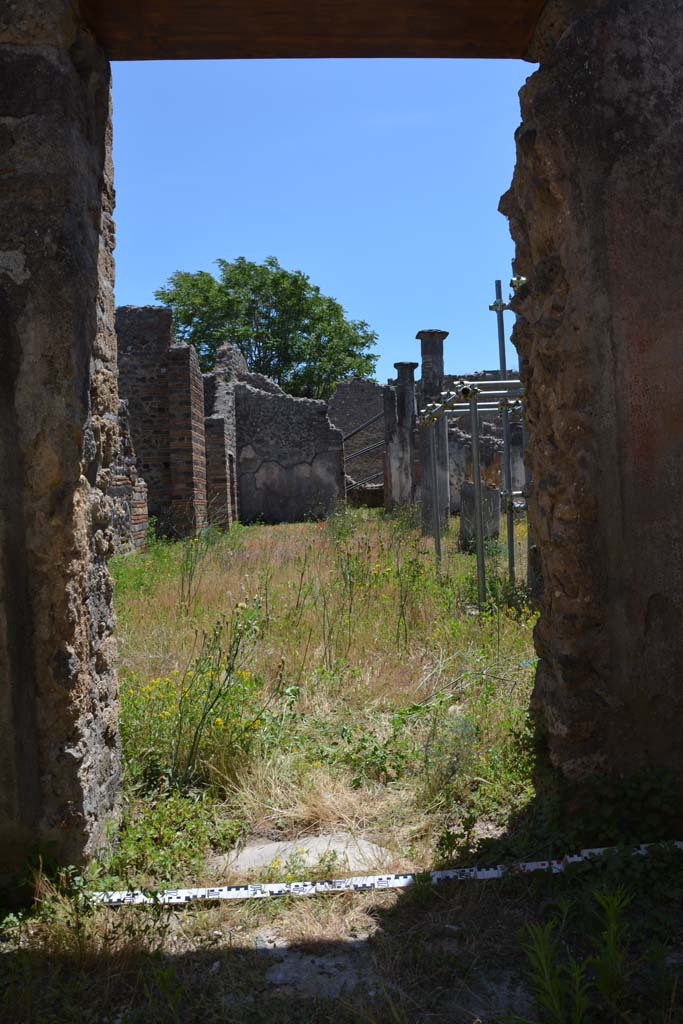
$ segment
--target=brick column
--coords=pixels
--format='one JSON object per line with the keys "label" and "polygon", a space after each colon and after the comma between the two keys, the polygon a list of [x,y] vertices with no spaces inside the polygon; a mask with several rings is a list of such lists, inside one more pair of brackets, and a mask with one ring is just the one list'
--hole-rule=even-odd
{"label": "brick column", "polygon": [[[450,493],[448,447],[448,425],[446,417],[442,417],[435,427],[420,429],[421,499],[423,533],[431,534],[433,527],[433,501],[430,466],[429,431],[434,430],[434,438],[436,449],[436,464],[440,511],[443,523],[447,523],[450,513]],[[444,366],[443,343],[449,332],[440,330],[424,330],[417,333],[416,337],[421,343],[421,387],[423,404],[439,401],[444,387]]]}
{"label": "brick column", "polygon": [[195,348],[185,345],[173,345],[168,353],[168,410],[172,521],[176,532],[181,536],[194,533],[207,524],[207,504],[203,381]]}
{"label": "brick column", "polygon": [[105,563],[112,541],[109,466],[117,447],[116,343],[113,322],[113,176],[109,111],[110,70],[100,50],[79,24],[71,6],[57,0],[24,0],[1,17],[0,73],[0,138],[3,156],[0,196],[0,793],[0,876],[20,866],[28,850],[44,847],[61,861],[74,862],[95,849],[104,835],[106,820],[116,809],[120,780],[111,582]]}
{"label": "brick column", "polygon": [[172,314],[170,309],[158,306],[133,307],[125,306],[116,308],[116,327],[118,346],[119,389],[128,406],[131,439],[143,477],[147,485],[149,513],[155,520],[160,533],[172,532],[171,511],[171,467],[169,440],[168,360],[172,339]]}
{"label": "brick column", "polygon": [[410,362],[398,362],[394,365],[399,374],[390,401],[385,397],[385,432],[387,471],[385,481],[385,507],[389,508],[414,504],[415,498],[415,433],[416,411],[414,371],[419,364]]}
{"label": "brick column", "polygon": [[228,453],[226,422],[225,418],[220,416],[213,416],[205,418],[207,501],[208,505],[208,519],[211,524],[228,529],[233,521],[232,511],[229,451]]}

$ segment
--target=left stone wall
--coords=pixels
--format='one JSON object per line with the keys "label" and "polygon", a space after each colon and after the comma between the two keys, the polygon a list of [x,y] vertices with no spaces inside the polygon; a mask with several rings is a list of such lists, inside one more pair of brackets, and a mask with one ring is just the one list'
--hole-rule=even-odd
{"label": "left stone wall", "polygon": [[113,301],[113,170],[111,162],[110,71],[105,57],[64,0],[24,0],[0,12],[0,279],[0,477],[4,482],[0,495],[0,877],[19,867],[29,851],[44,848],[60,861],[76,861],[95,850],[104,835],[107,819],[116,813],[120,782],[120,769],[111,580],[105,564],[111,549],[110,465],[117,448],[118,401]]}

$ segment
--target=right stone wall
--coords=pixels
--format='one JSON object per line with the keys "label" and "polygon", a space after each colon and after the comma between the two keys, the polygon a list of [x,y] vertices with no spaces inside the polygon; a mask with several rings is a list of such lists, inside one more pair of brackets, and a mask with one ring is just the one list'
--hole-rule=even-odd
{"label": "right stone wall", "polygon": [[534,484],[529,508],[532,532],[540,550],[544,582],[536,640],[539,660],[534,699],[553,761],[568,777],[579,779],[600,770],[625,775],[647,765],[671,770],[683,784],[683,746],[679,740],[683,705],[683,520],[679,498],[683,476],[683,349],[680,338],[683,321],[683,6],[670,0],[611,0],[605,3],[551,3],[538,43],[541,66],[521,91],[523,122],[517,134],[517,164],[511,189],[501,202],[517,246],[515,271],[528,279],[513,302],[520,318],[514,332],[528,395],[529,462]]}

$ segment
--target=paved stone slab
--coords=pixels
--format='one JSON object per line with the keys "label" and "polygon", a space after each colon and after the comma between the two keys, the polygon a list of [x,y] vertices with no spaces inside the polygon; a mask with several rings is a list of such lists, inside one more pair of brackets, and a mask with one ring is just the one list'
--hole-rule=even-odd
{"label": "paved stone slab", "polygon": [[391,860],[390,851],[361,837],[357,837],[347,833],[340,832],[313,836],[304,836],[292,841],[251,841],[242,850],[232,852],[212,864],[218,871],[247,872],[269,867],[275,859],[281,861],[283,865],[288,861],[300,861],[307,866],[317,866],[321,859],[336,855],[335,867],[340,871],[369,872],[385,868]]}

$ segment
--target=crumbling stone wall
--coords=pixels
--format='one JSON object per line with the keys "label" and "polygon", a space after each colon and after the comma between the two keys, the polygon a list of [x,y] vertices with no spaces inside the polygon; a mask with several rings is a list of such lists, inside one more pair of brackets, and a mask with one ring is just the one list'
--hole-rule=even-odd
{"label": "crumbling stone wall", "polygon": [[398,377],[384,388],[384,503],[385,509],[390,510],[414,505],[416,494],[417,411],[414,373],[418,363],[400,360],[394,364]]}
{"label": "crumbling stone wall", "polygon": [[594,772],[630,773],[645,765],[673,770],[683,789],[683,749],[679,736],[683,702],[680,680],[683,657],[683,522],[679,499],[683,468],[683,424],[681,324],[683,320],[683,232],[681,96],[683,92],[683,6],[670,0],[609,0],[603,3],[549,3],[535,53],[542,65],[521,91],[523,122],[517,133],[517,164],[511,189],[501,202],[516,243],[515,271],[528,279],[512,302],[520,317],[514,332],[528,397],[529,462],[533,480],[530,508],[531,527],[540,552],[544,583],[535,642],[540,657],[533,703],[546,732],[552,761],[568,776],[578,780]]}
{"label": "crumbling stone wall", "polygon": [[116,309],[116,330],[118,345],[119,390],[128,405],[130,426],[134,446],[142,475],[148,486],[149,513],[163,524],[168,519],[171,502],[170,448],[168,430],[168,394],[166,357],[171,343],[171,311],[165,307],[151,306],[144,307],[120,306]]}
{"label": "crumbling stone wall", "polygon": [[170,471],[172,487],[171,498],[172,521],[176,531],[183,535],[195,533],[207,524],[206,453],[204,419],[204,388],[197,353],[192,345],[172,345],[168,352],[168,416]]}
{"label": "crumbling stone wall", "polygon": [[113,204],[109,67],[97,45],[79,23],[72,6],[57,0],[23,0],[0,10],[0,146],[4,168],[0,193],[0,317],[2,344],[0,383],[0,791],[0,876],[21,864],[27,852],[43,846],[61,861],[72,862],[93,851],[104,836],[107,819],[116,812],[120,780],[111,580],[105,564],[112,547],[110,469],[117,446],[116,346],[113,317]]}
{"label": "crumbling stone wall", "polygon": [[[461,508],[461,492],[464,482],[473,480],[472,467],[472,436],[454,424],[449,424],[448,443],[450,487],[450,505],[452,514],[459,513]],[[480,457],[481,477],[487,487],[500,490],[502,486],[502,459],[503,441],[494,434],[486,432],[487,424],[482,423],[480,437]]]}
{"label": "crumbling stone wall", "polygon": [[188,345],[172,345],[171,311],[163,306],[133,307],[116,308],[116,330],[118,338],[119,386],[122,396],[128,401],[132,439],[148,490],[149,513],[156,518],[159,530],[176,535],[192,534],[207,522],[206,467],[204,428],[204,384],[195,350]]}
{"label": "crumbling stone wall", "polygon": [[147,543],[148,516],[147,495],[147,485],[138,472],[137,461],[130,434],[128,410],[125,401],[120,401],[118,418],[119,438],[119,446],[118,451],[110,467],[110,482],[106,493],[112,501],[112,516],[113,550],[117,553],[127,553],[145,548]]}
{"label": "crumbling stone wall", "polygon": [[[346,435],[374,416],[382,413],[384,408],[384,385],[372,381],[359,378],[353,378],[339,383],[329,401],[328,410],[331,423]],[[384,451],[380,448],[372,452],[349,460],[346,466],[346,473],[351,481],[361,481],[377,473],[383,473],[384,461]],[[373,424],[357,434],[345,444],[346,455],[359,451],[376,442],[384,440],[384,422],[381,418]],[[383,480],[379,476],[374,483],[381,485]],[[379,503],[383,500],[380,492]]]}
{"label": "crumbling stone wall", "polygon": [[246,363],[237,349],[227,345],[218,352],[215,372],[204,374],[204,387],[208,514],[210,522],[221,527],[228,527],[239,519],[237,472],[237,447],[234,384],[234,379],[239,373],[246,372]]}
{"label": "crumbling stone wall", "polygon": [[[328,512],[344,494],[342,434],[332,427],[327,417],[326,403],[289,396],[270,378],[248,371],[246,362],[236,346],[226,345],[218,350],[214,372],[205,376],[205,402],[209,479],[216,464],[216,488],[222,494],[230,486],[234,506],[239,502],[240,519],[246,523],[261,519],[266,522],[298,521]],[[212,455],[213,438],[224,437],[228,471],[220,451]]]}
{"label": "crumbling stone wall", "polygon": [[[460,492],[464,481],[472,481],[472,457],[471,416],[449,417],[449,458],[451,514],[460,513]],[[480,418],[480,454],[481,476],[487,486],[503,490],[503,440],[500,416],[495,415],[490,418],[484,417]],[[523,491],[525,480],[524,471],[522,424],[514,422],[510,424],[512,491]]]}
{"label": "crumbling stone wall", "polygon": [[341,432],[329,423],[326,402],[258,390],[247,384],[238,382],[234,385],[238,450],[238,471],[241,520],[248,523],[260,519],[270,523],[298,521],[329,512],[344,495],[343,447]]}

